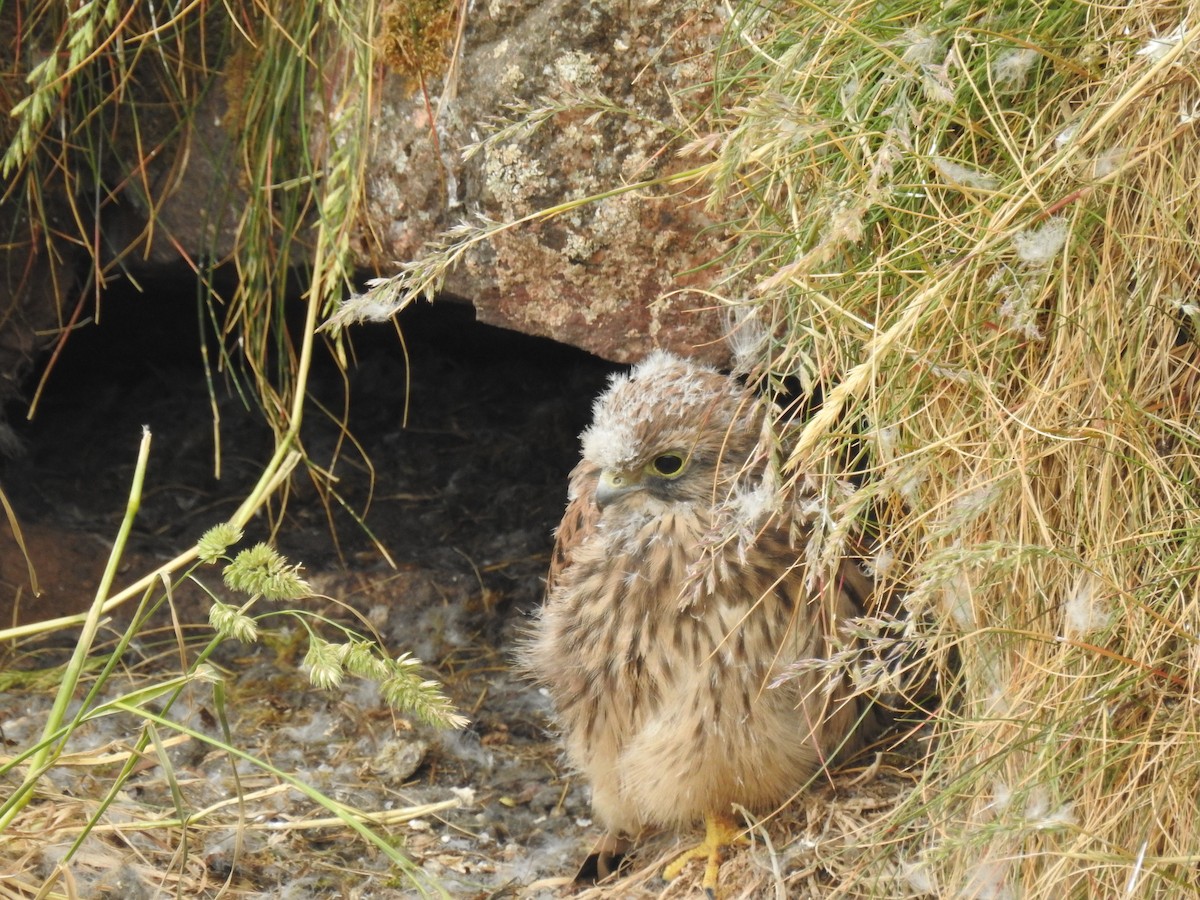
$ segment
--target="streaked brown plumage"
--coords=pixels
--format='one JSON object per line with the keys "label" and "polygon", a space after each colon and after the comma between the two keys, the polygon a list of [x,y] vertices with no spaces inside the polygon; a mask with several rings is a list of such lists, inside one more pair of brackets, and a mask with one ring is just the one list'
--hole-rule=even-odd
{"label": "streaked brown plumage", "polygon": [[851,745],[861,706],[846,686],[812,670],[771,688],[790,663],[828,656],[838,620],[860,614],[871,584],[852,562],[843,563],[834,585],[810,585],[802,560],[806,520],[798,503],[784,503],[773,489],[763,437],[765,405],[736,381],[706,367],[657,352],[613,383],[596,404],[593,424],[582,435],[583,457],[570,476],[569,505],[557,533],[545,604],[529,652],[529,665],[552,696],[568,757],[590,782],[595,814],[612,834],[632,837],[649,828],[681,829],[730,816],[732,803],[766,813],[789,799],[840,746]]}

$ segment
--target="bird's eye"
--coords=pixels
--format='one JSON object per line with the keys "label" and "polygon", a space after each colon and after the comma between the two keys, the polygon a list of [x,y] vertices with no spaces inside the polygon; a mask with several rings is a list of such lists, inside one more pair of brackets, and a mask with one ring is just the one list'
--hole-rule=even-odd
{"label": "bird's eye", "polygon": [[651,471],[656,475],[667,478],[674,478],[681,474],[685,466],[686,458],[680,453],[671,452],[662,454],[654,458],[650,464]]}

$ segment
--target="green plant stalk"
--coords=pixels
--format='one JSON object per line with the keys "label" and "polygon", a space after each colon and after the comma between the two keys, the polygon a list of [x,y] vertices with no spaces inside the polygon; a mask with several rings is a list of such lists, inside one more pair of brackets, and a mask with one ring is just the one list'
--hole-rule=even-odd
{"label": "green plant stalk", "polygon": [[[237,798],[228,798],[216,802],[191,814],[185,820],[172,816],[102,825],[95,827],[88,825],[65,825],[56,832],[64,835],[78,828],[85,828],[96,833],[125,833],[148,832],[181,827],[209,830],[228,828],[223,822],[205,822],[215,813],[237,803]],[[344,807],[365,821],[380,826],[403,824],[415,818],[422,818],[461,807],[457,798],[415,805],[396,810],[368,811],[351,807]],[[293,826],[291,822],[247,823],[247,827],[257,831],[278,832]],[[303,827],[310,830],[327,828],[338,824],[332,818],[317,819],[305,817]],[[247,801],[275,794],[280,786],[272,786],[249,792],[244,796]]]}
{"label": "green plant stalk", "polygon": [[[244,527],[259,509],[291,473],[301,458],[301,452],[290,449],[290,441],[285,443],[287,436],[298,430],[298,426],[289,429],[254,487],[228,521],[239,527]],[[149,588],[164,576],[174,572],[198,558],[198,548],[194,546],[144,576],[104,602],[100,613],[107,613]],[[0,630],[0,640],[14,640],[81,625],[86,622],[88,614],[75,614],[41,621],[11,628]]]}
{"label": "green plant stalk", "polygon": [[[147,722],[188,736],[223,752],[248,762],[278,778],[330,812],[363,838],[376,847],[388,858],[413,878],[414,883],[419,885],[419,873],[411,860],[361,821],[362,817],[354,814],[346,807],[298,778],[243,750],[146,709],[120,701],[109,704],[112,708],[132,714],[143,719]],[[442,889],[442,896],[451,896]]]}
{"label": "green plant stalk", "polygon": [[[82,631],[43,733],[43,747],[31,758],[28,779],[16,793],[22,796],[0,816],[0,830],[4,829],[27,803],[33,784],[44,770],[54,744],[51,739],[60,729],[102,616],[151,586],[157,580],[194,561],[198,556],[198,547],[194,546],[112,597],[108,597],[126,541],[139,505],[149,449],[150,435],[148,431],[143,436],[126,514],[92,605],[86,614],[58,618],[2,631],[0,638],[10,640],[82,624]],[[310,289],[293,401],[287,430],[279,441],[258,482],[228,521],[242,528],[289,475],[303,454],[294,447],[298,438],[320,302],[320,292]]]}
{"label": "green plant stalk", "polygon": [[[124,709],[157,697],[169,690],[172,694],[164,701],[161,715],[165,716],[186,686],[194,681],[199,668],[223,641],[219,635],[213,637],[191,665],[186,674],[151,689],[152,693],[138,692],[102,705],[93,711],[81,710],[80,718],[88,720],[111,714],[118,708]],[[64,855],[63,862],[72,858],[77,852],[95,824],[116,799],[133,772],[139,759],[151,742],[152,736],[147,727],[139,737],[131,754],[99,803],[89,822],[89,826],[80,833]],[[182,808],[177,804],[177,809],[182,814]],[[130,632],[135,630],[132,626]]]}
{"label": "green plant stalk", "polygon": [[[89,711],[102,686],[124,654],[134,635],[138,633],[147,616],[157,609],[159,603],[149,610],[145,609],[151,595],[147,592],[130,625],[122,636],[97,675],[92,689],[83,700],[79,711],[71,722],[63,725],[52,735],[44,735],[39,742],[13,757],[0,767],[0,774],[5,774],[38,752],[41,748],[50,746],[71,733],[85,717],[92,717]],[[21,795],[28,793],[33,784],[53,763],[52,762],[28,780],[30,784],[22,786],[0,806],[0,816],[5,815]],[[168,685],[176,685],[182,679],[173,679]],[[60,668],[65,672],[65,665]]]}
{"label": "green plant stalk", "polygon": [[[30,759],[30,771],[25,782],[36,778],[45,765],[54,745],[56,753],[61,751],[65,741],[55,745],[49,740],[61,727],[69,704],[77,687],[88,655],[93,645],[104,610],[105,600],[111,588],[140,504],[151,439],[149,429],[144,427],[125,514],[92,604],[83,622],[83,627],[43,731],[43,747]],[[27,802],[30,795],[23,785],[23,798],[0,818],[0,830],[4,829]]]}
{"label": "green plant stalk", "polygon": [[[63,865],[73,857],[101,817],[115,799],[152,741],[157,744],[154,726],[169,728],[251,764],[273,775],[310,798],[377,847],[404,871],[427,897],[413,862],[370,828],[363,820],[370,821],[373,816],[346,807],[295,777],[232,745],[166,718],[166,712],[158,713],[145,709],[142,705],[173,689],[173,696],[166,701],[167,710],[183,688],[194,680],[195,669],[222,641],[214,639],[193,666],[191,673],[145,691],[140,691],[106,703],[93,710],[82,712],[73,725],[120,713],[132,713],[144,720],[147,726],[107,793],[59,864]],[[199,818],[218,808],[213,806],[192,816],[185,816],[178,793],[173,787],[178,817],[150,823],[139,823],[134,826],[143,830],[168,827],[190,827]],[[69,736],[70,728],[64,727],[41,743],[47,748],[56,740]],[[25,804],[15,795],[9,801],[14,813]],[[457,803],[432,804],[429,809],[447,809]],[[30,780],[35,780],[44,772],[44,768],[31,773]],[[17,794],[29,794],[24,784]],[[19,756],[12,764],[21,762]]]}
{"label": "green plant stalk", "polygon": [[[24,782],[14,793],[0,816],[0,832],[4,829],[27,803],[37,782],[52,763],[51,748],[61,749],[72,729],[63,727],[65,712],[76,687],[102,615],[139,593],[148,589],[159,579],[194,561],[200,549],[196,545],[107,600],[121,555],[138,508],[148,455],[150,434],[146,432],[143,439],[125,518],[91,609],[85,615],[65,617],[8,630],[0,635],[9,639],[72,626],[82,621],[83,629],[38,748],[30,757],[29,771]],[[320,296],[317,290],[311,290],[308,299],[305,327],[289,426],[255,487],[229,519],[232,524],[242,528],[289,475],[303,455],[292,446],[297,442],[302,416],[307,377],[310,368]],[[190,668],[194,671],[207,658],[220,642],[215,638]],[[149,736],[144,733],[138,743],[139,753],[149,744]],[[167,700],[167,709],[185,684],[175,682],[175,695]],[[130,764],[117,780],[119,786],[133,769]],[[116,790],[110,792],[109,801],[116,796]],[[81,710],[80,720],[87,711]]]}
{"label": "green plant stalk", "polygon": [[[214,636],[191,664],[186,674],[147,689],[128,694],[89,711],[88,705],[96,696],[105,677],[122,654],[130,639],[140,628],[140,615],[131,624],[110,659],[110,664],[101,675],[74,722],[60,730],[51,740],[57,740],[60,734],[65,737],[83,721],[88,721],[116,713],[118,704],[127,707],[150,701],[170,692],[163,704],[161,715],[167,714],[184,688],[195,680],[198,670],[223,641],[220,636]],[[131,754],[99,803],[88,824],[77,837],[63,857],[64,863],[75,855],[95,824],[119,795],[154,736],[147,727],[139,737]],[[24,805],[23,797],[31,792],[34,783],[44,772],[45,768],[31,772],[25,783],[0,809],[4,812]],[[52,743],[43,737],[42,747]],[[257,598],[252,598],[244,608],[248,608]],[[23,757],[17,757],[12,764],[18,764]],[[37,750],[31,750],[23,756],[31,755]],[[187,821],[181,818],[180,823],[186,825]]]}

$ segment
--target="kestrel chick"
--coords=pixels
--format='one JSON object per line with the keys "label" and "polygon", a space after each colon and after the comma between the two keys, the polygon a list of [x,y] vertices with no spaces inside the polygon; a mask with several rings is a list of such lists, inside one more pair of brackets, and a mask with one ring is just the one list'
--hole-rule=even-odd
{"label": "kestrel chick", "polygon": [[848,560],[835,577],[810,583],[802,557],[807,518],[773,487],[764,438],[765,403],[729,376],[666,353],[655,352],[625,376],[617,376],[595,405],[593,423],[582,435],[582,459],[570,475],[568,507],[557,533],[546,598],[529,651],[529,666],[551,694],[569,760],[590,782],[595,815],[612,835],[630,837],[650,828],[684,829],[704,820],[709,837],[696,854],[708,859],[704,886],[714,894],[721,849],[733,835],[732,804],[767,813],[795,794],[834,753],[852,746],[862,704],[841,681],[812,667],[772,688],[789,664],[828,657],[839,621],[861,613],[871,582]]}

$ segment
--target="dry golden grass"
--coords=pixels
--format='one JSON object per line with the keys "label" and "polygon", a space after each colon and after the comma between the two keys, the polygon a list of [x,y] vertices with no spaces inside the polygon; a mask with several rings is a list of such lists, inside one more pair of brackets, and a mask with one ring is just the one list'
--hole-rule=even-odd
{"label": "dry golden grass", "polygon": [[[905,593],[909,642],[932,664],[944,697],[915,789],[850,843],[881,869],[904,872],[908,891],[935,896],[1004,897],[1179,895],[1200,889],[1200,702],[1196,681],[1200,655],[1200,490],[1200,327],[1200,148],[1199,7],[1146,3],[1122,12],[1101,4],[911,7],[839,3],[818,8],[744,9],[731,26],[719,141],[699,139],[696,148],[719,145],[715,201],[742,215],[732,283],[756,285],[734,306],[746,367],[767,375],[793,374],[826,390],[826,403],[803,432],[788,461],[795,477],[835,473],[855,426],[866,449],[867,483],[849,496],[825,478],[830,522],[812,552],[831,557],[871,512],[883,518],[878,567]],[[898,896],[895,886],[864,878],[838,884],[839,895]]]}

